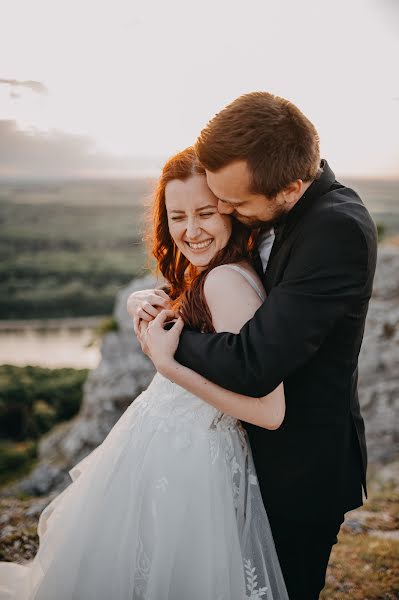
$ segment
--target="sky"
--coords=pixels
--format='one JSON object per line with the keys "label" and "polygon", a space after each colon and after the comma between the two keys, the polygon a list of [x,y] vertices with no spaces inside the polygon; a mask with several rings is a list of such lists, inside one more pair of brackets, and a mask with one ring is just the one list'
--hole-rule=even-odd
{"label": "sky", "polygon": [[33,174],[56,175],[131,174],[159,169],[164,159],[192,143],[211,117],[240,94],[256,90],[265,90],[290,99],[314,122],[320,134],[322,155],[338,174],[399,177],[399,2],[395,0],[267,0],[167,0],[136,1],[113,0],[0,0],[2,27],[0,39],[0,175]]}

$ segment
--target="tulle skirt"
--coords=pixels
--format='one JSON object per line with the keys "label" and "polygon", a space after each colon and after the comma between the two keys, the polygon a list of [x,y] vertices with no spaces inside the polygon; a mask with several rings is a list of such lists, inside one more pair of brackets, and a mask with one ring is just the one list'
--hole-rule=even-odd
{"label": "tulle skirt", "polygon": [[26,564],[0,562],[0,600],[239,600],[250,599],[288,600],[265,509],[262,502],[246,432],[233,420],[220,420],[214,427],[204,428],[197,422],[170,429],[159,419],[146,418],[145,411],[140,411],[140,396],[127,410],[101,445],[69,471],[73,482],[49,503],[40,516],[38,527],[39,549],[34,559]]}

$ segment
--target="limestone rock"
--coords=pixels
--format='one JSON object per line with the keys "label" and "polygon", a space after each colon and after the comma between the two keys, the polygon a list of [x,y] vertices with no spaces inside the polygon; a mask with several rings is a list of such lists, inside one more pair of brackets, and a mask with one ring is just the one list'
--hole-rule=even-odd
{"label": "limestone rock", "polygon": [[363,415],[365,420],[369,460],[374,462],[391,460],[399,455],[399,435],[397,427],[399,420],[399,248],[392,246],[379,246],[378,260],[372,298],[369,307],[364,337],[359,359],[359,398]]}

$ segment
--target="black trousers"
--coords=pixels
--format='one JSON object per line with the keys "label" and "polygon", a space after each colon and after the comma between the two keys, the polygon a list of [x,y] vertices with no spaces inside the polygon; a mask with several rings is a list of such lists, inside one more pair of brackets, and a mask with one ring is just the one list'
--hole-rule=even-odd
{"label": "black trousers", "polygon": [[268,515],[277,552],[290,600],[318,600],[320,593],[324,586],[327,567],[332,547],[337,541],[337,536],[341,525],[344,520],[344,514],[326,523],[311,524],[299,523],[278,517]]}

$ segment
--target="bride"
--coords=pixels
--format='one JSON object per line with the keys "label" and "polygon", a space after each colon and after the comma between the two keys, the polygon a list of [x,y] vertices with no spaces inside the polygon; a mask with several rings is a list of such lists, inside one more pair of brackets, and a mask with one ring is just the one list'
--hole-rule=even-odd
{"label": "bride", "polygon": [[[263,505],[247,435],[239,419],[275,430],[284,419],[285,403],[282,384],[266,397],[254,398],[226,391],[191,371],[193,394],[162,375],[165,358],[163,340],[177,335],[183,323],[203,331],[238,331],[265,300],[265,293],[251,262],[256,234],[217,210],[217,199],[207,186],[204,170],[198,163],[191,147],[167,161],[153,201],[153,251],[160,270],[169,283],[173,310],[163,311],[150,325],[141,321],[140,338],[148,341],[157,373],[148,388],[135,399],[99,446],[69,471],[72,483],[49,503],[40,516],[38,525],[39,549],[34,559],[26,564],[0,562],[0,600],[242,600],[246,599],[289,600]],[[168,319],[174,321],[170,330],[157,336],[158,344],[151,343],[151,333]],[[230,303],[223,308],[221,301],[228,285]]]}

